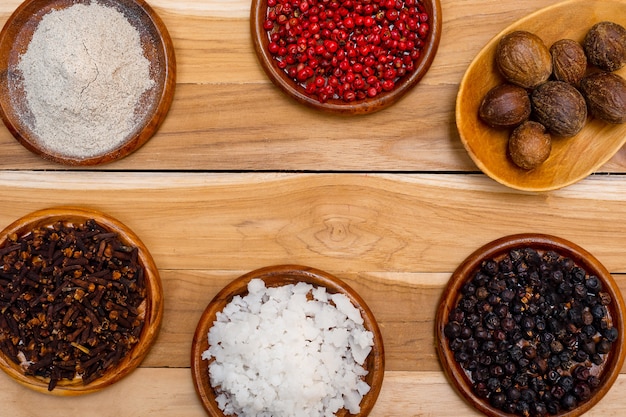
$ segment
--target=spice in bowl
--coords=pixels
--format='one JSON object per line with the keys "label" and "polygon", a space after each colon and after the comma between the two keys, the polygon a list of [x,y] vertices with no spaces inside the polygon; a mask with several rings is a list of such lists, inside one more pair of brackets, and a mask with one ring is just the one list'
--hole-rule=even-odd
{"label": "spice in bowl", "polygon": [[47,388],[50,392],[58,385],[73,384],[80,380],[84,386],[113,370],[138,343],[145,323],[146,305],[146,286],[143,268],[138,261],[138,248],[127,244],[115,233],[91,219],[78,224],[58,221],[51,225],[40,225],[23,234],[10,233],[0,251],[0,349],[5,356],[20,367],[25,375],[49,381]]}
{"label": "spice in bowl", "polygon": [[322,103],[332,100],[337,100],[347,103],[375,98],[394,89],[400,81],[411,75],[424,51],[432,28],[431,17],[423,3],[418,0],[385,0],[380,2],[324,0],[267,0],[266,14],[262,26],[268,38],[267,51],[280,69],[309,96]]}
{"label": "spice in bowl", "polygon": [[551,416],[578,415],[586,411],[605,394],[616,377],[623,362],[623,301],[608,272],[590,255],[572,244],[540,235],[531,237],[515,236],[494,242],[470,257],[455,273],[438,312],[439,352],[446,371],[462,394],[487,415]]}
{"label": "spice in bowl", "polygon": [[34,32],[26,50],[19,58],[16,68],[20,76],[14,82],[18,83],[15,87],[24,91],[25,101],[24,121],[36,136],[39,145],[48,152],[71,158],[88,158],[104,154],[121,146],[137,128],[142,112],[142,97],[156,85],[155,80],[150,77],[150,62],[144,55],[139,32],[130,22],[125,15],[114,7],[93,2],[89,4],[77,3],[63,9],[53,9],[42,17]]}
{"label": "spice in bowl", "polygon": [[369,373],[364,364],[374,345],[374,334],[365,328],[362,314],[345,294],[328,292],[324,287],[301,282],[268,288],[262,279],[256,278],[247,283],[248,294],[235,296],[218,314],[208,333],[208,349],[202,353],[202,358],[207,361],[210,383],[216,394],[216,403],[225,415],[250,416],[331,416],[343,408],[353,415],[361,412],[360,402],[371,388],[363,378]]}

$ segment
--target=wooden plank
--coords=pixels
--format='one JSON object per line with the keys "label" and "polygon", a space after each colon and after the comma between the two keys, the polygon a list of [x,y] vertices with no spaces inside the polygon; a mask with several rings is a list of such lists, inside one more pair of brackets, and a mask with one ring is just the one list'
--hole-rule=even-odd
{"label": "wooden plank", "polygon": [[188,367],[191,339],[201,312],[217,292],[231,280],[254,268],[290,262],[324,269],[348,281],[363,297],[379,319],[387,347],[388,370],[438,370],[433,338],[434,318],[438,299],[452,271],[472,251],[491,240],[511,233],[542,232],[564,237],[592,251],[614,274],[620,285],[626,291],[626,261],[623,255],[626,231],[615,227],[626,215],[626,186],[619,176],[595,176],[565,190],[544,195],[509,191],[482,176],[455,175],[257,174],[130,173],[16,172],[0,172],[0,224],[6,225],[25,213],[49,206],[78,204],[102,210],[126,223],[146,243],[162,273],[165,290],[165,319],[160,337],[145,362],[146,367]]}
{"label": "wooden plank", "polygon": [[[408,371],[439,370],[434,341],[434,317],[439,297],[448,278],[449,274],[349,273],[339,271],[335,273],[361,295],[372,310],[379,324],[385,343],[386,369]],[[142,366],[151,367],[189,367],[191,343],[196,326],[205,307],[218,292],[232,280],[248,271],[197,271],[163,270],[161,276],[163,282],[165,298],[165,318],[157,340]]]}
{"label": "wooden plank", "polygon": [[[116,384],[100,392],[80,397],[59,397],[43,395],[26,390],[9,380],[6,375],[0,375],[0,401],[3,405],[3,412],[13,417],[64,417],[68,415],[87,415],[94,417],[134,416],[139,417],[199,417],[207,416],[195,394],[189,369],[141,368]],[[462,400],[440,372],[386,372],[380,396],[370,416],[375,417],[415,417],[419,416],[456,417],[477,417],[482,415]],[[586,413],[585,417],[598,417],[621,416],[626,406],[626,399],[623,394],[626,389],[626,376],[621,375],[608,393],[596,406]]]}
{"label": "wooden plank", "polygon": [[[378,273],[371,272],[351,273],[338,270],[332,272],[343,280],[360,294],[371,309],[380,327],[385,346],[386,371],[440,371],[434,339],[434,320],[440,296],[450,276],[448,273],[431,274],[425,273],[400,273],[396,272]],[[189,353],[194,332],[203,311],[214,296],[232,280],[248,271],[197,271],[163,270],[161,274],[165,296],[165,318],[157,341],[142,365],[148,367],[186,367],[190,365]],[[618,273],[615,277],[622,291],[626,291],[626,276]]]}
{"label": "wooden plank", "polygon": [[[556,1],[534,0],[512,6],[507,2],[443,0],[444,30],[438,54],[429,72],[417,87],[392,107],[376,114],[360,117],[337,117],[306,108],[288,98],[267,79],[254,55],[249,27],[250,1],[159,0],[151,3],[164,20],[173,39],[177,58],[177,88],[173,105],[164,124],[148,144],[126,159],[101,167],[107,170],[229,170],[397,171],[422,172],[477,171],[459,140],[454,121],[455,99],[459,83],[469,63],[486,42],[515,20]],[[29,152],[16,142],[5,127],[0,125],[0,155],[11,155],[0,159],[0,169],[62,169],[66,167],[45,161]],[[601,172],[624,172],[625,152],[621,152],[602,168]],[[0,26],[19,4],[19,0],[8,0],[0,6]]]}
{"label": "wooden plank", "polygon": [[[622,292],[626,291],[626,231],[619,227],[626,216],[625,148],[599,170],[612,175],[595,175],[563,190],[538,194],[510,190],[479,173],[460,143],[453,118],[457,88],[466,68],[485,43],[516,19],[561,0],[497,1],[443,0],[444,30],[438,54],[428,74],[413,92],[389,109],[368,116],[349,118],[322,114],[293,103],[270,83],[254,56],[249,30],[250,0],[149,0],[167,25],[175,45],[178,64],[178,82],[174,104],[158,134],[138,152],[119,162],[78,172],[45,161],[23,149],[0,123],[0,229],[20,216],[41,208],[62,205],[82,205],[104,211],[129,225],[149,247],[160,271],[165,293],[165,317],[157,341],[139,369],[115,385],[93,395],[71,398],[40,395],[18,385],[0,372],[0,414],[18,417],[103,416],[199,417],[206,415],[195,395],[188,363],[192,336],[201,313],[215,294],[233,278],[253,269],[279,263],[303,264],[326,270],[345,280],[365,299],[379,322],[385,343],[387,369],[384,386],[372,416],[479,416],[454,391],[443,375],[436,353],[433,326],[438,300],[453,269],[476,248],[496,238],[512,233],[543,232],[569,239],[593,253],[612,272]],[[623,416],[626,409],[626,371],[625,367],[612,390],[587,416]],[[23,0],[1,0],[0,25]]]}
{"label": "wooden plank", "polygon": [[450,272],[471,252],[483,244],[507,234],[530,232],[549,233],[574,241],[596,255],[613,272],[626,273],[626,258],[622,255],[626,242],[626,230],[618,227],[626,216],[626,185],[620,176],[593,176],[571,187],[545,194],[524,193],[508,189],[483,176],[428,174],[417,175],[317,174],[240,174],[5,171],[0,173],[0,224],[7,224],[19,216],[46,206],[80,204],[105,211],[125,222],[141,236],[150,248],[160,268],[171,269],[248,270],[274,263],[297,262],[328,269],[347,271]]}

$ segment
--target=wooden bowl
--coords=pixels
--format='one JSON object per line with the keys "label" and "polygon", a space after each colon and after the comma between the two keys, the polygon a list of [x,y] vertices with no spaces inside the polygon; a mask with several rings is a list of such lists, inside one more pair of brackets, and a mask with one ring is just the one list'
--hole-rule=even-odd
{"label": "wooden bowl", "polygon": [[[281,265],[262,268],[248,273],[234,280],[219,292],[208,305],[202,315],[195,332],[192,345],[191,356],[191,370],[196,391],[205,409],[209,415],[216,417],[225,417],[215,400],[216,394],[209,381],[208,366],[209,362],[202,359],[202,353],[209,349],[207,335],[215,320],[217,313],[222,311],[235,295],[243,296],[247,295],[247,285],[254,278],[262,279],[267,287],[275,287],[303,282],[319,287],[325,287],[329,293],[343,293],[349,298],[354,306],[359,309],[364,320],[364,327],[374,334],[374,345],[363,366],[369,371],[365,379],[371,388],[363,398],[360,404],[361,412],[355,416],[362,417],[367,416],[374,406],[381,388],[384,375],[384,350],[382,336],[374,316],[362,298],[346,284],[339,279],[325,272],[309,267],[294,265]],[[335,413],[339,417],[346,417],[350,415],[344,408]]]}
{"label": "wooden bowl", "polygon": [[[553,138],[551,156],[540,166],[530,172],[516,167],[507,155],[507,143],[510,130],[491,128],[479,119],[478,110],[483,97],[491,88],[504,81],[495,66],[495,52],[497,44],[503,35],[515,30],[525,30],[537,34],[548,47],[559,39],[568,38],[581,42],[592,25],[606,19],[626,26],[626,3],[618,0],[569,0],[540,10],[516,22],[497,35],[482,49],[469,66],[461,82],[456,103],[456,122],[461,141],[475,164],[486,174],[503,185],[516,189],[536,192],[553,190],[573,184],[597,170],[621,148],[626,140],[626,124],[612,125],[590,117],[582,131],[573,138]],[[626,77],[626,67],[617,72]]]}
{"label": "wooden bowl", "polygon": [[445,326],[448,322],[449,312],[455,308],[461,296],[460,292],[466,282],[471,281],[475,273],[484,261],[491,259],[499,260],[511,250],[530,247],[541,253],[552,250],[565,257],[570,257],[576,265],[586,270],[588,274],[595,274],[603,283],[603,291],[611,295],[612,303],[608,306],[608,316],[612,325],[619,331],[619,337],[612,345],[612,350],[606,355],[604,363],[597,368],[602,383],[593,392],[592,397],[585,402],[581,402],[576,409],[556,414],[560,417],[570,417],[579,416],[593,407],[608,391],[619,375],[626,354],[624,313],[625,309],[624,302],[618,286],[604,266],[591,254],[572,242],[553,236],[541,234],[518,234],[504,237],[491,242],[478,249],[462,262],[453,274],[443,293],[436,315],[436,346],[439,358],[447,377],[462,397],[477,409],[488,416],[495,417],[512,416],[493,407],[488,401],[476,395],[472,388],[471,378],[455,359],[444,332]]}
{"label": "wooden bowl", "polygon": [[144,325],[138,341],[126,355],[122,358],[118,364],[107,371],[100,377],[87,384],[83,384],[82,380],[78,376],[72,380],[60,380],[52,391],[48,391],[48,379],[25,375],[21,367],[0,351],[0,368],[16,381],[24,386],[38,392],[61,396],[71,396],[91,393],[109,386],[126,376],[138,367],[156,340],[162,319],[163,313],[163,292],[158,270],[148,250],[139,238],[126,226],[117,220],[107,215],[91,209],[72,207],[56,207],[33,212],[17,220],[5,228],[0,235],[0,249],[6,246],[10,234],[22,236],[36,228],[50,226],[58,222],[73,225],[81,224],[90,219],[94,220],[105,229],[118,234],[118,238],[126,245],[138,248],[138,263],[143,267],[146,290],[145,302],[139,307],[143,312]]}
{"label": "wooden bowl", "polygon": [[269,37],[263,26],[267,13],[267,0],[252,0],[250,24],[255,51],[262,67],[272,82],[290,97],[303,104],[322,111],[346,115],[371,113],[385,108],[396,102],[420,81],[429,69],[436,55],[442,31],[442,12],[440,0],[421,0],[430,17],[429,23],[430,29],[424,48],[413,72],[398,81],[393,89],[387,92],[383,92],[373,98],[349,102],[339,99],[330,99],[323,103],[307,94],[303,87],[299,85],[277,66],[276,62],[268,50]]}
{"label": "wooden bowl", "polygon": [[114,8],[123,14],[139,33],[144,55],[150,62],[150,76],[155,82],[154,86],[143,94],[136,108],[136,126],[117,147],[84,157],[65,154],[57,150],[45,149],[28,119],[32,119],[21,79],[21,72],[16,68],[21,55],[25,53],[36,29],[43,16],[54,10],[65,9],[79,3],[90,3],[86,0],[25,0],[9,18],[0,33],[0,115],[4,123],[16,139],[29,150],[47,160],[70,166],[93,166],[107,163],[123,158],[138,149],[150,139],[157,130],[165,118],[173,100],[175,84],[175,58],[173,44],[166,27],[154,10],[143,0],[100,0],[99,4]]}

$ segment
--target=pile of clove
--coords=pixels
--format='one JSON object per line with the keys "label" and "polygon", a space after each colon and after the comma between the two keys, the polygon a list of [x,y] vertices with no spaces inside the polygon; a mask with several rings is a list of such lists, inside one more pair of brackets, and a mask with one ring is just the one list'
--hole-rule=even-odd
{"label": "pile of clove", "polygon": [[138,248],[125,244],[117,235],[91,219],[79,224],[57,222],[51,225],[36,228],[22,236],[10,235],[5,245],[0,248],[0,350],[22,368],[26,374],[49,379],[48,390],[52,391],[59,381],[80,378],[84,384],[89,384],[117,365],[139,340],[144,323],[146,288],[143,268],[138,259]]}

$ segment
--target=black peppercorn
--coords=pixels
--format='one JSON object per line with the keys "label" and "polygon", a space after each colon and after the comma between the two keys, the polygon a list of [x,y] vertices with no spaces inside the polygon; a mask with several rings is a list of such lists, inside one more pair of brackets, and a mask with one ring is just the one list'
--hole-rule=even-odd
{"label": "black peppercorn", "polygon": [[596,348],[597,353],[601,354],[605,354],[610,352],[612,344],[612,343],[608,341],[609,340],[603,338],[597,345]]}
{"label": "black peppercorn", "polygon": [[500,387],[500,381],[498,378],[492,377],[488,379],[486,383],[487,388],[490,392],[494,392],[498,390]]}
{"label": "black peppercorn", "polygon": [[556,401],[547,402],[546,405],[546,410],[547,410],[549,414],[555,415],[560,413],[561,409],[560,404],[555,400]]}
{"label": "black peppercorn", "polygon": [[547,406],[543,403],[533,403],[531,406],[531,415],[538,417],[546,416],[548,413]]}
{"label": "black peppercorn", "polygon": [[606,328],[603,332],[603,336],[610,342],[615,342],[618,338],[619,334],[618,330],[614,327]]}
{"label": "black peppercorn", "polygon": [[590,275],[585,282],[585,284],[588,290],[594,293],[596,293],[602,290],[602,284],[598,277],[594,275]]}
{"label": "black peppercorn", "polygon": [[514,375],[517,370],[517,369],[516,365],[512,362],[506,362],[508,363],[504,364],[504,371],[505,375]]}
{"label": "black peppercorn", "polygon": [[490,392],[487,387],[485,382],[479,382],[475,384],[474,389],[475,394],[480,398],[487,398],[490,393]]}
{"label": "black peppercorn", "polygon": [[500,326],[500,318],[494,313],[488,313],[485,317],[484,321],[486,329],[491,330],[498,329]]}
{"label": "black peppercorn", "polygon": [[561,376],[559,372],[553,369],[549,371],[546,376],[546,379],[549,383],[554,384],[559,380]]}
{"label": "black peppercorn", "polygon": [[579,382],[575,385],[574,390],[574,394],[577,398],[578,400],[583,401],[584,401],[590,398],[591,394],[591,390],[588,384]]}
{"label": "black peppercorn", "polygon": [[567,392],[569,392],[573,387],[574,382],[572,377],[568,375],[564,375],[559,381],[558,384]]}
{"label": "black peppercorn", "polygon": [[525,416],[529,415],[530,409],[529,405],[526,401],[521,400],[517,403],[515,412],[520,415]]}
{"label": "black peppercorn", "polygon": [[449,338],[450,339],[454,339],[460,336],[461,332],[461,327],[458,323],[454,322],[450,322],[445,326],[444,331],[445,336]]}
{"label": "black peppercorn", "polygon": [[503,407],[506,401],[506,395],[500,392],[497,392],[492,395],[491,394],[490,401],[491,403],[494,407],[499,408]]}
{"label": "black peppercorn", "polygon": [[563,398],[562,397],[561,403],[563,407],[564,408],[568,410],[572,410],[577,407],[577,402],[576,397],[572,394],[567,393]]}
{"label": "black peppercorn", "polygon": [[572,409],[588,399],[599,385],[600,379],[590,374],[590,366],[602,364],[613,343],[619,339],[619,332],[612,324],[608,306],[611,302],[610,294],[603,292],[599,277],[589,275],[570,258],[560,256],[556,251],[539,252],[531,248],[519,248],[510,251],[499,259],[493,259],[483,262],[470,281],[462,287],[460,300],[450,312],[444,333],[457,361],[470,374],[476,395],[487,400],[492,406],[510,414],[525,416],[545,416]]}
{"label": "black peppercorn", "polygon": [[591,307],[591,312],[594,318],[597,319],[602,319],[605,317],[606,313],[606,309],[603,305],[599,304]]}

